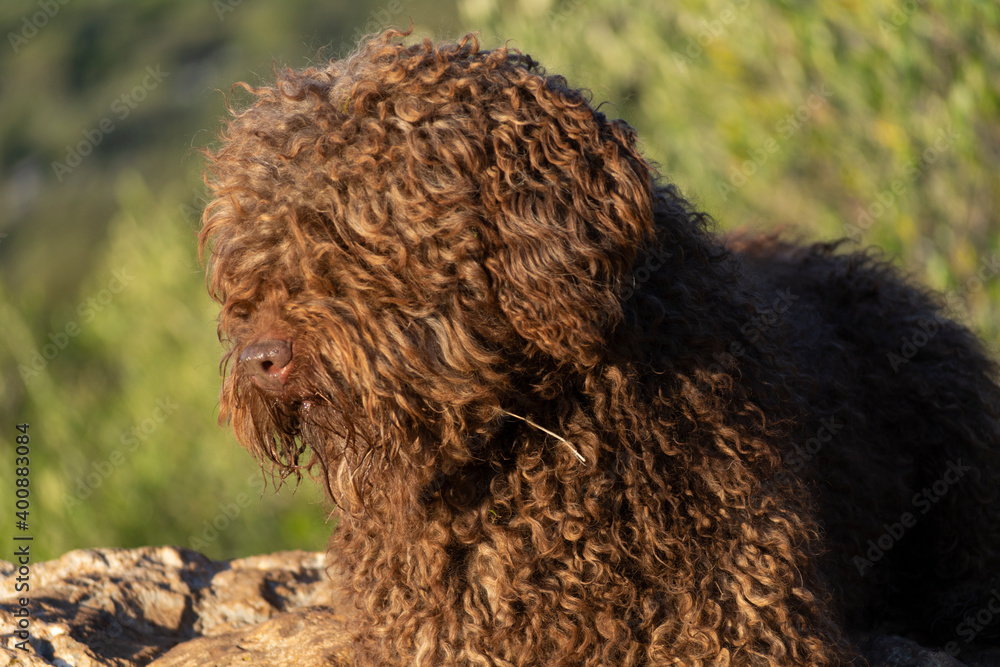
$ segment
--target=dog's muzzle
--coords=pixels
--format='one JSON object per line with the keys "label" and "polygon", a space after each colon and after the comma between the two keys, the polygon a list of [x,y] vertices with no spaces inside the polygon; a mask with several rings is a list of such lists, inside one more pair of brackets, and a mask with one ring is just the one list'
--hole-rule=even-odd
{"label": "dog's muzzle", "polygon": [[289,341],[282,339],[264,339],[250,345],[241,353],[239,361],[243,369],[253,380],[259,388],[269,391],[280,391],[285,387],[291,367],[292,356],[292,347]]}

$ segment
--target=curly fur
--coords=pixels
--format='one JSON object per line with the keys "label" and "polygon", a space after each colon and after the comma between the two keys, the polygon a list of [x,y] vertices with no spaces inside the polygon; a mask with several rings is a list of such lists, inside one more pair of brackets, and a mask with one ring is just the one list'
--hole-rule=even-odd
{"label": "curly fur", "polygon": [[[220,411],[245,447],[286,472],[316,471],[340,515],[329,553],[357,605],[357,665],[843,665],[854,660],[853,633],[886,627],[945,642],[965,613],[986,601],[998,560],[998,507],[990,482],[998,473],[1000,402],[996,368],[967,329],[941,316],[941,304],[870,253],[845,253],[834,244],[799,246],[774,237],[725,239],[639,154],[633,129],[596,111],[584,94],[514,50],[480,51],[475,40],[405,46],[392,30],[329,65],[279,72],[274,86],[250,87],[253,105],[234,112],[218,149],[209,153],[207,179],[213,195],[201,235],[212,295],[222,304],[219,337],[229,344]],[[906,512],[918,519],[881,557],[867,552]],[[925,516],[915,509],[916,495],[949,473],[947,487]],[[917,331],[925,333],[916,355],[892,357]]]}

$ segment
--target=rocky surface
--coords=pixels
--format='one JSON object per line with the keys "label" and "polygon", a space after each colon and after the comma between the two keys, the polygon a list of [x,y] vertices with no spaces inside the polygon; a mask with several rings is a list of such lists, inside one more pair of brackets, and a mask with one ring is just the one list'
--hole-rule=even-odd
{"label": "rocky surface", "polygon": [[212,561],[197,552],[169,547],[130,549],[77,550],[51,561],[30,566],[30,639],[24,651],[18,648],[19,595],[14,588],[18,576],[13,564],[0,562],[0,665],[48,665],[84,667],[111,665],[122,667],[152,664],[158,667],[252,665],[294,665],[298,667],[348,665],[348,641],[321,553],[285,552],[223,562]]}
{"label": "rocky surface", "polygon": [[[302,667],[351,665],[349,641],[344,629],[345,610],[325,572],[323,553],[287,552],[221,562],[213,561],[194,551],[169,547],[149,547],[137,549],[103,549],[72,551],[55,560],[30,566],[29,641],[19,649],[18,623],[24,613],[18,601],[16,565],[0,561],[0,666],[117,666],[186,667],[252,665]],[[867,639],[863,647],[873,667],[1000,667],[1000,651],[962,647],[959,661],[943,652],[931,651],[901,637],[883,636]]]}

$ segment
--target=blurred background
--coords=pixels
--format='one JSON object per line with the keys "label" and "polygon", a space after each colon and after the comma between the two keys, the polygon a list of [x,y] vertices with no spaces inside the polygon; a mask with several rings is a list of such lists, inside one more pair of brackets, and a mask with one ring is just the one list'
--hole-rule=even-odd
{"label": "blurred background", "polygon": [[[216,308],[206,295],[194,241],[204,200],[199,149],[215,142],[228,97],[237,106],[243,98],[229,90],[234,81],[267,82],[274,66],[301,66],[346,54],[361,36],[392,26],[414,26],[415,36],[449,40],[475,30],[488,48],[507,41],[591,93],[607,115],[624,118],[638,129],[646,155],[724,228],[791,226],[806,241],[846,236],[859,246],[880,246],[889,258],[950,298],[952,315],[971,325],[997,354],[1000,335],[1000,5],[992,1],[830,0],[771,2],[752,0],[381,0],[287,1],[241,0],[7,0],[0,5],[0,463],[0,539],[31,533],[35,559],[54,557],[72,548],[177,544],[226,558],[291,548],[323,549],[332,527],[314,483],[286,484],[278,492],[217,420],[220,346],[215,335]],[[19,423],[29,423],[31,511],[27,532],[14,526],[14,443]]]}

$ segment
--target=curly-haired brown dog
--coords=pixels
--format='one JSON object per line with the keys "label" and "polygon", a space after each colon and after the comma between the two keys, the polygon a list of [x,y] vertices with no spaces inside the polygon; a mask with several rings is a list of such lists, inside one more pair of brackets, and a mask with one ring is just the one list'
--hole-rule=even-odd
{"label": "curly-haired brown dog", "polygon": [[256,102],[234,115],[207,167],[213,198],[205,213],[201,247],[210,247],[210,292],[223,304],[219,336],[230,343],[221,408],[243,445],[287,471],[318,470],[341,517],[329,550],[358,608],[357,665],[839,665],[854,660],[853,632],[876,628],[947,642],[964,616],[986,604],[998,562],[998,510],[989,482],[998,474],[1000,403],[996,368],[967,329],[942,317],[939,302],[866,253],[837,253],[834,244],[799,247],[773,238],[723,241],[672,185],[662,182],[637,149],[631,127],[606,118],[560,76],[546,76],[528,56],[506,50],[480,51],[475,41],[404,46],[391,31],[328,66],[281,71],[274,87],[248,88]]}

